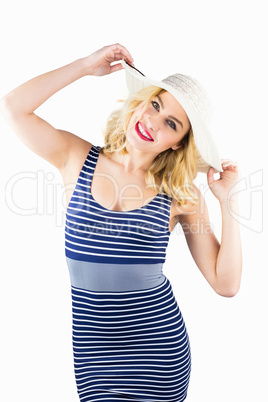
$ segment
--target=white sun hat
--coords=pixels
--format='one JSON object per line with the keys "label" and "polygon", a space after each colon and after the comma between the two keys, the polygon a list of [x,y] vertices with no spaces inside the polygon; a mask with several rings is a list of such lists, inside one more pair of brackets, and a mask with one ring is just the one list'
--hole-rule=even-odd
{"label": "white sun hat", "polygon": [[130,65],[123,60],[121,60],[122,65],[125,69],[126,79],[127,86],[130,94],[134,94],[143,88],[150,86],[156,86],[166,90],[176,98],[185,111],[190,121],[194,137],[195,144],[200,155],[198,162],[198,172],[207,173],[211,165],[214,169],[215,173],[223,172],[220,159],[216,145],[209,130],[208,126],[210,122],[212,114],[212,110],[209,98],[207,93],[198,81],[192,77],[180,74],[175,74],[166,78],[161,81],[157,81],[146,77],[138,70],[134,67]]}

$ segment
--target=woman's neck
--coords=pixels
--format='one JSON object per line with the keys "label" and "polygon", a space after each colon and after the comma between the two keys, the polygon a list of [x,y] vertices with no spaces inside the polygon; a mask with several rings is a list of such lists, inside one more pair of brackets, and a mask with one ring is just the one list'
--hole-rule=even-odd
{"label": "woman's neck", "polygon": [[124,166],[124,169],[126,173],[138,173],[138,172],[142,173],[147,172],[156,155],[155,155],[151,153],[145,153],[135,148],[128,144],[126,148],[128,152],[127,154],[122,154],[116,151],[113,155],[113,159],[118,163],[119,163]]}

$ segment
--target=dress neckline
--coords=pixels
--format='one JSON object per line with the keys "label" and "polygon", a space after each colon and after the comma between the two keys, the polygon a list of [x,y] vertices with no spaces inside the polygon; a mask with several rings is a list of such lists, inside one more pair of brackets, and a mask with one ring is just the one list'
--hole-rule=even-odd
{"label": "dress neckline", "polygon": [[[100,146],[96,147],[94,147],[97,151],[98,152],[97,157],[95,162],[94,171],[93,170],[90,186],[89,191],[92,199],[97,205],[99,207],[104,210],[108,212],[119,213],[132,213],[138,211],[147,207],[154,201],[156,200],[160,193],[156,194],[156,196],[150,201],[146,204],[139,208],[138,208],[131,210],[120,211],[114,210],[109,209],[103,206],[96,201],[92,194],[92,185],[93,179],[100,153]],[[90,154],[93,147],[93,144],[89,152]]]}

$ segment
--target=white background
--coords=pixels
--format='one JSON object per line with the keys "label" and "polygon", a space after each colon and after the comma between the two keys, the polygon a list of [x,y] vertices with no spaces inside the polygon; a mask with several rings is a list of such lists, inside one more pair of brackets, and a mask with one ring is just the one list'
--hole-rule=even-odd
{"label": "white background", "polygon": [[[214,107],[213,133],[222,158],[230,158],[238,162],[241,172],[240,217],[243,252],[243,273],[241,289],[234,298],[221,298],[211,289],[196,267],[183,236],[178,227],[171,235],[164,272],[171,282],[189,332],[192,350],[192,373],[187,401],[192,402],[263,402],[268,401],[267,380],[267,301],[267,228],[264,224],[265,183],[267,176],[264,161],[267,157],[267,66],[267,6],[265,1],[175,1],[165,0],[61,1],[49,0],[45,2],[9,0],[1,8],[1,54],[0,97],[27,80],[89,54],[105,45],[119,42],[128,48],[134,58],[136,67],[152,78],[161,79],[172,73],[179,72],[192,75],[200,80],[210,94]],[[55,168],[28,150],[18,139],[1,118],[1,276],[1,378],[0,399],[6,402],[24,400],[28,402],[57,401],[71,402],[78,401],[73,370],[71,335],[71,309],[70,284],[64,252],[64,199],[61,177]],[[102,129],[108,115],[113,109],[117,100],[126,94],[124,75],[122,71],[106,77],[85,77],[56,94],[36,112],[57,128],[69,130],[97,145],[103,145]],[[199,174],[196,182],[203,192],[209,208],[212,226],[220,242],[221,236],[221,216],[218,202],[207,187],[206,174]]]}

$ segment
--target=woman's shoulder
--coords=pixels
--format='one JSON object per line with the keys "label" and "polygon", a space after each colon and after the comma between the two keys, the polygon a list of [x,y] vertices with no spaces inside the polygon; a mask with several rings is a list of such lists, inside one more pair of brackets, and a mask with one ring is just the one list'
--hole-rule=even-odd
{"label": "woman's shoulder", "polygon": [[172,215],[177,217],[177,219],[190,214],[192,215],[200,212],[203,207],[204,209],[205,201],[205,200],[201,192],[197,186],[195,185],[197,184],[192,183],[191,187],[191,191],[193,194],[196,201],[196,204],[191,201],[185,200],[187,201],[183,204],[178,204],[177,200],[174,197],[172,200]]}
{"label": "woman's shoulder", "polygon": [[64,177],[68,177],[74,175],[76,178],[77,172],[79,172],[86,159],[93,145],[89,142],[80,137],[76,136],[72,136],[72,142],[71,144],[67,162],[61,172],[62,176]]}

